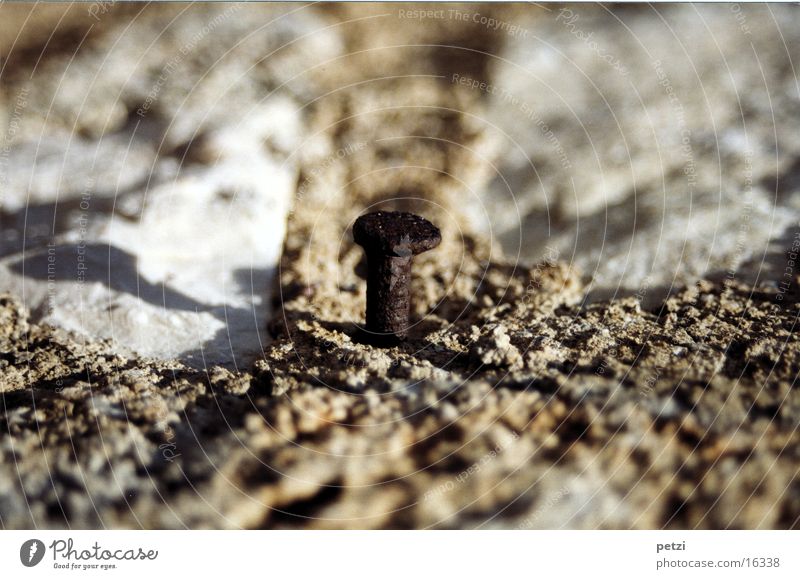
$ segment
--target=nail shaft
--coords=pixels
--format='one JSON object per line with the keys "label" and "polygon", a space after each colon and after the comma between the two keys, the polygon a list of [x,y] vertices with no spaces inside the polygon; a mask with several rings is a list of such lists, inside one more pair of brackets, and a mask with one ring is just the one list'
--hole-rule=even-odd
{"label": "nail shaft", "polygon": [[373,253],[367,255],[368,265],[367,300],[366,321],[368,330],[380,334],[390,334],[400,339],[406,339],[409,323],[410,301],[410,277],[412,257],[394,257]]}
{"label": "nail shaft", "polygon": [[409,213],[380,211],[358,217],[353,227],[354,241],[364,248],[368,264],[366,329],[375,344],[389,344],[407,337],[409,328],[411,267],[413,256],[435,247],[441,242],[441,234],[435,226],[421,217]]}

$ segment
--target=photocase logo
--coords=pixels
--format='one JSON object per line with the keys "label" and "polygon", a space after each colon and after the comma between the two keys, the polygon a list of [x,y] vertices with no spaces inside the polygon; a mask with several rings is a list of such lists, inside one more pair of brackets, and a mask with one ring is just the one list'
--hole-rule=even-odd
{"label": "photocase logo", "polygon": [[45,546],[43,542],[37,539],[30,539],[23,543],[20,549],[20,559],[23,565],[27,567],[33,567],[40,563],[45,554]]}

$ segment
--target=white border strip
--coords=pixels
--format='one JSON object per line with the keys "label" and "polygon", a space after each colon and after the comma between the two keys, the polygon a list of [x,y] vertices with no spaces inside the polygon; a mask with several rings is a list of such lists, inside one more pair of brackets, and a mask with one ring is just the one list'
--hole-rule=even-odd
{"label": "white border strip", "polygon": [[[599,571],[616,578],[670,575],[714,577],[798,577],[800,554],[797,545],[800,535],[787,531],[440,531],[415,532],[393,531],[345,531],[339,532],[281,531],[28,531],[0,532],[0,559],[5,577],[57,577],[89,575],[120,578],[164,577],[195,572],[197,577],[232,577],[236,572],[260,573],[267,577],[307,577],[384,579],[418,577],[534,577],[552,573],[593,576]],[[30,556],[30,540],[42,541],[46,549],[38,564],[27,568],[20,559]],[[72,539],[72,553],[67,551]],[[84,565],[98,566],[84,570]]]}

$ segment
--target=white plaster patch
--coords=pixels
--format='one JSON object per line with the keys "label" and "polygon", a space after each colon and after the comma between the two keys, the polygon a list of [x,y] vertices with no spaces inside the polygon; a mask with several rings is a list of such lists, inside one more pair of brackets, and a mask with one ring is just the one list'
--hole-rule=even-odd
{"label": "white plaster patch", "polygon": [[[163,358],[176,357],[196,366],[211,364],[248,365],[258,356],[267,338],[264,330],[270,309],[270,293],[285,234],[285,225],[297,178],[297,167],[285,159],[299,139],[301,122],[295,103],[287,98],[276,98],[252,108],[237,123],[206,132],[198,145],[207,163],[179,165],[175,157],[166,157],[155,163],[150,183],[98,207],[101,199],[77,186],[69,188],[60,206],[73,208],[61,217],[68,221],[63,230],[32,249],[30,244],[3,259],[4,289],[18,293],[42,321],[91,337],[111,340],[119,352]],[[58,203],[54,198],[53,209],[57,215]],[[52,182],[59,180],[58,172],[53,173]]]}

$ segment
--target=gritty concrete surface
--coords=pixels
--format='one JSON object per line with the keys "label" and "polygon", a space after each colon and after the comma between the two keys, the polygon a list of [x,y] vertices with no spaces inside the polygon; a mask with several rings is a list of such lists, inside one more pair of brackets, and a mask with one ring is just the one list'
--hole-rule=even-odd
{"label": "gritty concrete surface", "polygon": [[[791,129],[800,98],[791,57],[799,43],[794,6],[563,7],[448,5],[442,17],[420,18],[409,5],[238,7],[179,6],[113,9],[94,26],[70,25],[49,49],[33,36],[4,69],[3,252],[5,295],[0,302],[0,457],[0,521],[5,528],[794,528],[800,516],[798,443],[800,346],[795,331],[800,303],[797,281],[797,132]],[[356,216],[374,209],[414,211],[440,226],[442,245],[415,258],[411,337],[400,347],[380,349],[361,342],[365,300],[365,261],[349,230]],[[207,364],[201,353],[238,327],[224,315],[200,322],[199,353],[188,357],[180,341],[119,344],[105,322],[71,327],[116,291],[118,317],[148,314],[136,292],[149,292],[164,317],[158,335],[186,333],[173,314],[230,299],[249,314],[260,341],[254,363],[235,346],[230,359]],[[106,250],[91,268],[102,291],[81,303],[65,298],[29,270],[54,240],[73,248],[85,179],[96,179],[92,238]],[[144,116],[149,133],[134,128],[159,74],[207,22],[218,23],[177,63]],[[258,270],[275,259],[275,275],[248,276],[249,287],[229,295],[224,271]],[[57,80],[73,56],[96,81],[63,90]],[[217,277],[188,254],[214,255],[229,252],[237,259]],[[225,226],[204,230],[198,223],[216,212]],[[127,258],[133,285],[113,269]],[[252,317],[257,296],[264,321]],[[154,315],[138,323],[151,332]],[[217,99],[231,82],[230,99]]]}

